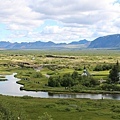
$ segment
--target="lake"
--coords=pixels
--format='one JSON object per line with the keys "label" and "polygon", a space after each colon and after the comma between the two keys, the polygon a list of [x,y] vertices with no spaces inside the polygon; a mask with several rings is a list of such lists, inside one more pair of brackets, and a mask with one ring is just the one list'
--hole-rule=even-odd
{"label": "lake", "polygon": [[83,98],[98,99],[111,99],[120,100],[120,94],[92,94],[86,93],[70,94],[51,94],[47,92],[43,92],[41,91],[37,92],[33,91],[28,91],[22,90],[21,92],[20,88],[22,85],[16,83],[16,81],[20,80],[19,79],[14,77],[14,76],[16,73],[11,74],[13,75],[8,75],[4,76],[9,80],[7,81],[0,81],[0,94],[14,96],[27,96],[25,95],[34,97],[47,98]]}

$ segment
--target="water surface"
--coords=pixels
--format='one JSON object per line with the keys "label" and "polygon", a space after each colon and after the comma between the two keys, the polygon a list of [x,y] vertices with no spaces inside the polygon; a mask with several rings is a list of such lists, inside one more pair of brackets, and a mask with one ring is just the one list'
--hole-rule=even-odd
{"label": "water surface", "polygon": [[34,97],[49,98],[83,98],[98,99],[111,99],[120,100],[120,94],[92,94],[86,93],[70,94],[50,94],[47,92],[38,91],[40,92],[31,91],[27,91],[23,90],[21,92],[20,88],[22,85],[16,83],[16,81],[20,80],[19,79],[14,77],[15,73],[11,75],[6,75],[6,79],[7,77],[8,81],[1,81],[0,84],[0,94],[14,96],[25,96],[25,95]]}

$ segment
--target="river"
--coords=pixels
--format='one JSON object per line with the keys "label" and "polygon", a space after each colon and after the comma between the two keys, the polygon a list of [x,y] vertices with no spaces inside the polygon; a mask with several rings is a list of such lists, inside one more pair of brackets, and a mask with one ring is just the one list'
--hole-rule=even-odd
{"label": "river", "polygon": [[120,100],[120,94],[92,94],[86,93],[70,94],[49,94],[48,92],[44,92],[40,91],[39,92],[31,91],[20,90],[20,88],[22,85],[16,83],[16,81],[20,80],[19,79],[14,77],[15,73],[11,75],[6,75],[5,77],[9,80],[7,81],[0,81],[0,94],[14,96],[30,96],[34,97],[47,98],[83,98],[98,99],[111,99]]}

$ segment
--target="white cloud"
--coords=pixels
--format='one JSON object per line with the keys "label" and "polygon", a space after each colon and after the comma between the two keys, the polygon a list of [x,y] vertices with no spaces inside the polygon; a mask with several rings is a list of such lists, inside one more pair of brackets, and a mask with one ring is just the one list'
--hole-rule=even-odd
{"label": "white cloud", "polygon": [[[24,34],[20,32],[19,31],[19,35],[14,32],[12,33],[11,38],[20,38],[24,37],[28,38],[32,40],[42,40],[47,41],[49,40],[58,42],[63,41],[68,42],[73,40],[84,39],[84,38],[89,39],[93,39],[100,36],[110,34],[119,33],[120,29],[120,3],[117,2],[117,0],[64,0],[4,0],[6,1],[0,0],[0,22],[6,24],[9,30],[25,30],[30,31]],[[42,27],[40,31],[34,31],[34,29],[40,27],[47,19],[53,20],[57,20],[55,21],[61,22],[62,26],[52,25],[51,24],[46,26]]]}
{"label": "white cloud", "polygon": [[76,40],[81,40],[79,39],[89,38],[90,34],[91,36],[91,31],[86,28],[81,28],[65,27],[51,26],[47,26],[40,32],[30,32],[27,34],[27,38],[32,38],[32,41],[36,40],[37,42],[38,40],[45,41],[52,41],[57,43],[62,42],[68,42],[66,43]]}
{"label": "white cloud", "polygon": [[29,4],[29,0],[28,1],[22,0],[16,1],[18,0],[4,0],[6,1],[0,0],[0,21],[1,23],[5,23],[7,24],[9,29],[16,30],[23,30],[25,29],[30,30],[38,26],[44,22],[40,20],[39,21],[40,14],[36,12],[32,11],[32,9],[30,9],[28,5],[29,5],[28,2]]}

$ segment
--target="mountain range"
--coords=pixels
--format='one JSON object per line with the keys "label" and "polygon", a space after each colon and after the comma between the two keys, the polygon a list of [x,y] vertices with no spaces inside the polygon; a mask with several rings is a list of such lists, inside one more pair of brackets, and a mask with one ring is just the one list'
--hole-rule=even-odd
{"label": "mountain range", "polygon": [[79,41],[73,42],[66,44],[68,43],[55,43],[50,41],[48,42],[43,42],[39,41],[33,42],[24,42],[18,43],[16,42],[14,43],[2,41],[0,43],[0,49],[52,49],[56,48],[54,49],[67,48],[84,48],[88,46],[90,42],[90,41],[85,40],[81,40]]}
{"label": "mountain range", "polygon": [[120,34],[115,34],[113,35],[104,36],[94,39],[96,40],[90,41],[86,40],[74,41],[70,43],[66,44],[68,43],[55,43],[50,41],[48,42],[43,42],[39,41],[33,42],[24,42],[18,43],[16,42],[14,43],[3,41],[0,42],[0,49],[55,49],[70,48],[78,49],[85,48],[120,48]]}
{"label": "mountain range", "polygon": [[92,41],[88,47],[89,48],[120,48],[120,34],[115,34],[113,35],[103,36],[96,39]]}

